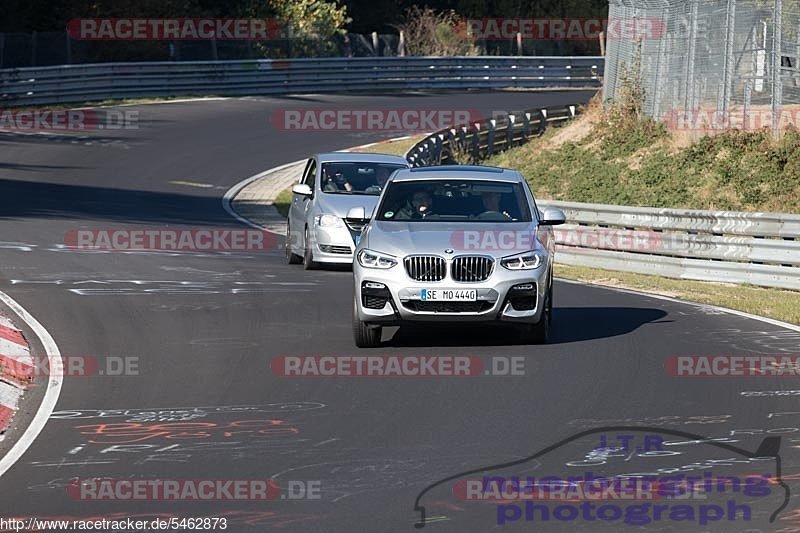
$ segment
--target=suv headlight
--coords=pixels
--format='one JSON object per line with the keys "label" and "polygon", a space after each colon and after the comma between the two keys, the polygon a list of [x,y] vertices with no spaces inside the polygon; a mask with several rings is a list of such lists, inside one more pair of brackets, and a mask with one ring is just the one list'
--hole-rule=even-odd
{"label": "suv headlight", "polygon": [[547,257],[545,253],[538,251],[530,251],[519,254],[502,258],[500,262],[503,267],[510,270],[532,270],[537,268],[546,261]]}
{"label": "suv headlight", "polygon": [[396,257],[366,249],[362,249],[357,256],[358,261],[360,265],[366,268],[387,269],[394,267],[397,263]]}
{"label": "suv headlight", "polygon": [[315,220],[316,224],[321,227],[343,227],[343,222],[339,217],[332,215],[326,214],[324,215],[316,215]]}

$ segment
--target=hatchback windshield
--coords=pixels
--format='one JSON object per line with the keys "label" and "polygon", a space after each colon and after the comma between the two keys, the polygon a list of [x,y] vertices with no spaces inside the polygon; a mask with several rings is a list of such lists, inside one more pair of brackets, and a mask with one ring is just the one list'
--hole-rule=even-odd
{"label": "hatchback windshield", "polygon": [[398,169],[407,168],[405,165],[381,163],[363,163],[331,162],[322,164],[322,178],[321,187],[323,192],[335,194],[358,194],[379,195],[391,174]]}
{"label": "hatchback windshield", "polygon": [[525,222],[531,222],[531,212],[521,184],[495,181],[461,180],[452,180],[427,180],[395,182],[390,185],[377,212],[377,219],[383,221],[426,221]]}

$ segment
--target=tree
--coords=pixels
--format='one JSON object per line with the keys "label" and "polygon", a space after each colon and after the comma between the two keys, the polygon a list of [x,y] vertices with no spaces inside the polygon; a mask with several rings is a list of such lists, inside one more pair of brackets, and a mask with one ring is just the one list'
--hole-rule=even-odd
{"label": "tree", "polygon": [[343,34],[345,26],[352,21],[347,15],[347,8],[335,2],[320,0],[269,0],[269,5],[275,10],[279,24],[291,27],[293,34],[301,36],[316,36],[322,39],[327,39],[337,34]]}
{"label": "tree", "polygon": [[474,43],[472,38],[463,31],[463,19],[453,11],[437,12],[430,8],[411,7],[407,12],[405,22],[397,27],[406,35],[406,50],[409,55],[418,56],[457,56],[478,55],[479,49]]}

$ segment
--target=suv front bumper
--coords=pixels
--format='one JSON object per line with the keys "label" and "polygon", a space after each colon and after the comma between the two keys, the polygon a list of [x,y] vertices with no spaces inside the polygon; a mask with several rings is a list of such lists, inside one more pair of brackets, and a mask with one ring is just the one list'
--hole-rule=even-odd
{"label": "suv front bumper", "polygon": [[[533,270],[513,271],[500,267],[496,268],[488,280],[478,283],[464,283],[454,281],[448,277],[438,282],[419,282],[408,278],[401,263],[389,270],[364,268],[355,260],[353,266],[355,285],[356,310],[361,321],[378,325],[396,325],[405,322],[449,323],[458,322],[503,322],[525,324],[534,324],[540,321],[549,281],[549,265],[545,263]],[[477,300],[473,302],[422,302],[421,289],[438,289],[477,290]]]}

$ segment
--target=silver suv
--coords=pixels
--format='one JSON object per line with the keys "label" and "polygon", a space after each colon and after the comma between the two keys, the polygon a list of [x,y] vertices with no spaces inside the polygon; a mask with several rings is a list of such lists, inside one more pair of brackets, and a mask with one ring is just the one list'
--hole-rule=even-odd
{"label": "silver suv", "polygon": [[363,229],[353,262],[354,281],[353,330],[356,346],[373,347],[381,343],[382,326],[414,322],[429,323],[502,322],[519,325],[525,342],[542,343],[547,342],[553,303],[552,286],[554,247],[552,226],[565,223],[564,213],[557,209],[547,209],[540,214],[528,185],[518,172],[500,168],[473,166],[443,166],[399,170],[389,180],[371,217],[367,217],[365,209],[354,207],[346,217],[353,222],[370,219]]}

